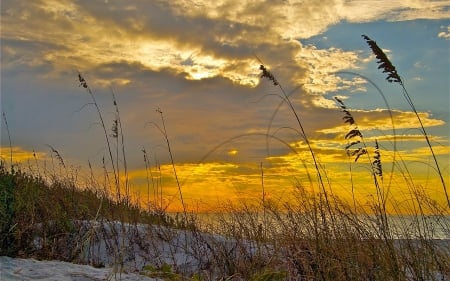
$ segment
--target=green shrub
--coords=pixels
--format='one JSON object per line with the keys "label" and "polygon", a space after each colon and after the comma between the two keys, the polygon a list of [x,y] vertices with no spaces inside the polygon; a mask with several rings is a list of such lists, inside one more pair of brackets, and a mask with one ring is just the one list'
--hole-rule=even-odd
{"label": "green shrub", "polygon": [[8,172],[6,171],[4,166],[0,164],[0,255],[15,256],[17,250],[15,246],[16,245],[14,231],[15,226],[14,223],[15,212],[14,191],[14,171]]}

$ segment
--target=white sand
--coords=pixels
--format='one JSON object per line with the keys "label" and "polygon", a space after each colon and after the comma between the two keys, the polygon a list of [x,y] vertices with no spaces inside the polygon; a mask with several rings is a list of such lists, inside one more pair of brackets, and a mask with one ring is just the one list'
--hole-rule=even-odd
{"label": "white sand", "polygon": [[[191,232],[155,226],[122,224],[118,222],[109,222],[102,224],[87,221],[82,224],[88,227],[91,238],[86,238],[81,255],[77,258],[77,262],[85,264],[94,262],[105,265],[105,268],[97,268],[87,265],[56,261],[40,261],[33,259],[15,259],[0,255],[0,281],[15,280],[54,280],[65,281],[74,280],[78,281],[103,280],[127,280],[131,281],[144,280],[159,280],[138,274],[145,265],[155,265],[168,264],[172,267],[187,273],[197,271],[202,259],[208,259],[208,253],[192,253],[191,245],[196,248],[201,241],[196,240]],[[121,269],[113,267],[116,263],[114,258],[120,252],[123,256],[122,274],[117,273]],[[35,242],[38,246],[41,238],[37,237]]]}
{"label": "white sand", "polygon": [[112,280],[137,281],[155,281],[156,279],[149,278],[135,273],[119,274],[114,275],[114,270],[111,268],[96,268],[86,265],[80,265],[71,263],[56,261],[39,261],[32,259],[13,259],[8,257],[0,256],[0,281],[21,280],[37,280],[60,281],[89,281]]}
{"label": "white sand", "polygon": [[[0,281],[17,280],[54,280],[67,281],[71,280],[82,281],[116,280],[135,281],[140,280],[155,281],[159,279],[150,278],[139,274],[145,265],[157,265],[168,264],[174,271],[189,275],[198,271],[210,261],[214,260],[213,254],[206,244],[217,245],[226,253],[231,252],[238,245],[243,246],[246,253],[255,251],[250,240],[244,243],[227,239],[221,236],[204,233],[196,233],[157,226],[123,224],[116,222],[107,222],[103,224],[85,221],[81,224],[90,229],[83,244],[83,250],[77,259],[79,263],[101,264],[107,266],[103,268],[95,268],[91,266],[58,261],[38,261],[34,259],[16,259],[0,256]],[[447,249],[450,254],[450,239],[445,239],[429,240],[443,249]],[[117,259],[119,253],[122,257],[122,274],[117,273],[121,270],[113,267],[118,264]],[[447,276],[437,272],[434,280],[446,280]],[[267,255],[273,254],[268,246],[265,250]],[[35,242],[39,246],[39,237]]]}

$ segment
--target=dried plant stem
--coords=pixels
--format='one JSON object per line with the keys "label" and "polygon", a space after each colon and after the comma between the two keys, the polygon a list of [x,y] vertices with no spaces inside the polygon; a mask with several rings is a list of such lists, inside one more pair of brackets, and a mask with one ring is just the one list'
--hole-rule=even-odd
{"label": "dried plant stem", "polygon": [[[120,116],[118,104],[113,89],[111,88],[112,97],[113,99],[113,103],[115,108],[117,121],[119,130],[120,130],[120,136],[121,150],[124,169],[125,179],[126,202],[129,203],[130,198],[129,181],[128,169],[126,156],[125,149],[124,137],[123,128]],[[119,171],[119,164],[117,164],[117,171]],[[118,155],[117,157],[116,156],[118,162]],[[120,178],[119,175],[118,178]]]}
{"label": "dried plant stem", "polygon": [[119,178],[118,176],[116,167],[114,163],[114,158],[112,152],[111,144],[108,135],[103,117],[103,116],[97,102],[95,97],[91,89],[87,83],[85,79],[81,74],[82,73],[78,73],[78,77],[82,87],[86,89],[89,94],[96,109],[104,134],[106,143],[107,143],[107,147],[113,171],[117,196],[119,201],[121,200],[121,195]]}
{"label": "dried plant stem", "polygon": [[283,99],[291,110],[294,116],[301,131],[304,140],[307,145],[309,151],[312,158],[319,182],[319,184],[325,197],[325,201],[330,212],[331,219],[333,216],[331,213],[331,206],[329,202],[328,193],[326,190],[324,182],[322,177],[321,168],[320,168],[311,144],[307,136],[302,123],[299,116],[292,103],[288,95],[280,83],[276,79],[272,73],[266,69],[264,65],[261,64],[260,68],[264,73],[260,76],[265,77],[272,81],[274,85],[279,87],[283,95]]}
{"label": "dried plant stem", "polygon": [[[377,84],[372,81],[372,80],[365,76],[354,72],[348,71],[340,71],[334,73],[339,74],[347,74],[356,76],[362,78],[368,82],[376,89],[378,93],[381,97],[388,111],[389,117],[391,121],[392,130],[393,136],[393,153],[392,162],[396,164],[397,148],[397,136],[395,124],[393,115],[389,104],[384,94]],[[389,179],[388,188],[390,188],[393,178],[394,171],[395,165],[392,165],[391,167]]]}
{"label": "dried plant stem", "polygon": [[154,202],[154,206],[156,207],[158,203],[157,192],[157,187],[155,187],[155,182],[152,170],[151,171],[150,162],[147,153],[147,152],[144,147],[142,150],[142,151],[144,155],[144,161],[146,170],[147,184],[147,201],[149,209],[150,207],[150,179],[152,184]]}
{"label": "dried plant stem", "polygon": [[8,124],[5,112],[3,110],[2,115],[5,125],[5,127],[7,132],[9,144],[10,154],[10,168],[13,169],[13,151],[12,146],[11,135],[10,133]]}
{"label": "dried plant stem", "polygon": [[188,223],[187,211],[185,203],[183,197],[181,186],[178,177],[171,148],[168,136],[167,133],[163,113],[159,107],[156,111],[160,114],[163,127],[162,129],[158,126],[155,124],[156,126],[160,131],[163,135],[166,141],[167,146],[172,166],[178,189],[183,209],[184,219],[185,217],[185,222]]}
{"label": "dried plant stem", "polygon": [[[157,194],[158,196],[158,191],[159,193],[159,204],[160,210],[163,210],[163,190],[162,177],[162,173],[160,164],[156,157],[155,158],[155,164],[158,170],[158,175],[159,181],[155,182],[157,183],[156,186]],[[159,186],[159,191],[158,190],[158,184]]]}
{"label": "dried plant stem", "polygon": [[445,182],[442,173],[432,146],[429,137],[428,133],[426,131],[422,121],[415,107],[409,94],[408,93],[402,80],[400,80],[399,84],[400,84],[402,88],[402,92],[405,98],[416,116],[420,124],[421,130],[424,136],[433,158],[439,176],[441,181],[446,198],[448,207],[450,208],[450,201]]}
{"label": "dried plant stem", "polygon": [[427,133],[424,126],[422,121],[406,88],[403,81],[395,68],[388,58],[376,42],[365,35],[361,35],[367,43],[378,60],[377,63],[379,64],[378,69],[383,69],[383,73],[387,73],[389,75],[385,78],[391,83],[399,83],[402,88],[402,93],[405,98],[416,116],[420,124],[421,130],[424,136],[431,153],[436,166],[437,171],[441,181],[447,201],[448,208],[450,206],[450,202],[449,197],[444,179],[439,165]]}
{"label": "dried plant stem", "polygon": [[267,220],[267,215],[266,196],[264,182],[264,175],[263,162],[260,162],[261,180],[262,194],[262,198],[263,216],[263,226],[262,233],[264,238],[266,236]]}
{"label": "dried plant stem", "polygon": [[[147,185],[147,202],[148,210],[150,210],[150,181],[148,169],[148,164],[147,153],[144,147],[142,150],[142,151],[144,155],[144,162],[146,171]],[[153,182],[153,177],[152,180]]]}
{"label": "dried plant stem", "polygon": [[52,153],[54,153],[59,162],[60,166],[64,167],[65,169],[66,167],[66,166],[62,157],[58,151],[52,146],[48,144],[46,145],[51,149]]}
{"label": "dried plant stem", "polygon": [[351,188],[353,204],[355,213],[357,212],[356,201],[354,189],[355,188],[354,183],[353,177],[352,164],[353,163],[349,162],[349,168],[350,178]]}
{"label": "dried plant stem", "polygon": [[[365,154],[367,157],[371,168],[371,172],[376,190],[377,194],[378,205],[380,209],[379,211],[382,221],[383,233],[387,234],[389,228],[386,213],[387,194],[380,184],[377,176],[379,176],[383,184],[381,161],[378,143],[376,140],[375,161],[373,161],[368,151],[364,136],[359,129],[354,118],[343,101],[337,97],[333,98],[339,103],[341,110],[344,114],[343,121],[351,126],[350,131],[344,136],[350,143],[345,148],[348,156],[351,157],[355,156],[354,162],[357,162],[360,157]],[[351,175],[352,189],[352,193],[354,197],[353,186],[353,178]],[[359,138],[355,141],[350,142],[350,139]],[[351,163],[350,165],[350,173],[351,171]]]}
{"label": "dried plant stem", "polygon": [[320,170],[320,168],[314,152],[311,145],[308,137],[307,136],[301,121],[288,96],[280,84],[279,86],[286,100],[294,115],[299,126],[305,141],[308,147],[310,153],[313,160],[319,181],[321,187],[327,204],[329,209],[331,209],[331,207],[329,201],[328,196]]}

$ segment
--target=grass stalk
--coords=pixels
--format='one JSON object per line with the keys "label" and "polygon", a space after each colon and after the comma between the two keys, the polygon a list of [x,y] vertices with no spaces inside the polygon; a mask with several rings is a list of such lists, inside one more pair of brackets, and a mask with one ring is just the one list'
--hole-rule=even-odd
{"label": "grass stalk", "polygon": [[375,55],[378,60],[377,62],[379,65],[378,69],[383,69],[383,73],[387,73],[388,75],[386,79],[388,82],[393,83],[391,82],[397,83],[401,86],[403,95],[409,105],[413,111],[418,120],[420,125],[421,131],[425,139],[430,151],[436,167],[438,175],[440,179],[446,198],[448,207],[450,208],[450,201],[445,182],[439,165],[428,135],[418,112],[407,90],[403,81],[397,71],[388,58],[378,45],[371,39],[367,35],[362,35],[362,36],[369,46]]}
{"label": "grass stalk", "polygon": [[111,164],[113,171],[117,196],[119,201],[121,200],[121,195],[119,177],[118,177],[116,165],[114,163],[114,158],[112,152],[112,148],[108,135],[102,113],[95,97],[90,87],[85,79],[81,74],[82,73],[78,72],[78,78],[81,86],[86,89],[92,100],[92,104],[95,106],[103,131]]}
{"label": "grass stalk", "polygon": [[[267,70],[267,68],[261,63],[260,68],[261,72],[262,70],[261,78],[266,78],[273,82],[274,86],[279,87],[283,95],[283,99],[286,103],[294,115],[296,121],[301,131],[301,134],[307,146],[314,164],[320,186],[325,197],[325,201],[327,205],[327,209],[329,210],[330,217],[333,221],[333,215],[331,211],[331,205],[328,197],[328,193],[325,187],[324,181],[322,177],[321,168],[320,168],[311,144],[309,139],[304,129],[304,127],[296,110],[288,95],[282,86],[277,80],[271,72]],[[323,217],[325,225],[327,220]]]}
{"label": "grass stalk", "polygon": [[11,136],[8,123],[6,116],[6,114],[3,110],[2,112],[2,115],[5,126],[7,133],[9,143],[10,157],[10,166],[12,170],[13,168],[13,152],[12,145]]}
{"label": "grass stalk", "polygon": [[[147,201],[149,212],[150,210],[150,201],[151,203],[150,196],[150,180],[153,192],[153,202],[154,207],[158,208],[158,193],[157,186],[155,186],[155,181],[154,176],[152,170],[150,166],[150,160],[149,160],[147,152],[145,148],[142,149],[142,150],[144,157],[144,162],[146,171],[147,183]],[[162,208],[162,206],[159,207]]]}
{"label": "grass stalk", "polygon": [[[124,170],[125,180],[125,190],[126,202],[129,203],[130,197],[130,192],[128,168],[126,155],[125,150],[126,152],[125,145],[123,127],[120,115],[118,104],[113,90],[111,87],[111,91],[114,107],[115,107],[117,124],[116,125],[116,129],[117,131],[115,132],[118,140],[118,136],[120,136],[120,142],[122,158]],[[119,171],[119,165],[117,162],[117,171]],[[119,162],[118,157],[119,159],[118,154],[116,158]],[[120,176],[117,177],[120,179]]]}
{"label": "grass stalk", "polygon": [[[347,74],[359,77],[365,80],[371,84],[377,91],[377,92],[383,100],[388,112],[391,123],[392,128],[393,140],[393,153],[392,162],[394,163],[396,162],[397,150],[397,134],[395,125],[395,121],[393,115],[392,110],[388,102],[386,97],[383,92],[378,85],[369,78],[361,74],[349,71],[338,71],[340,72],[336,72],[336,74]],[[396,165],[392,165],[391,167],[389,181],[388,185],[388,189],[390,188],[393,178],[394,170]]]}
{"label": "grass stalk", "polygon": [[160,115],[162,124],[162,129],[156,124],[154,124],[162,134],[164,136],[169,154],[174,175],[177,185],[181,202],[183,208],[183,212],[186,224],[188,223],[188,219],[186,206],[183,197],[181,186],[176,169],[174,160],[173,155],[170,144],[166,128],[163,113],[159,107],[156,111],[159,115]]}
{"label": "grass stalk", "polygon": [[[344,114],[343,121],[351,126],[350,131],[344,136],[350,143],[345,147],[348,157],[355,157],[353,162],[357,162],[361,156],[366,155],[370,164],[370,169],[374,184],[376,189],[378,205],[380,209],[378,213],[381,217],[382,222],[381,226],[387,236],[389,231],[386,208],[387,200],[382,180],[383,180],[381,162],[378,143],[376,140],[375,142],[374,162],[368,150],[368,148],[364,136],[360,130],[354,118],[343,101],[337,97],[334,98],[339,103],[341,110]],[[382,182],[378,181],[378,176]],[[356,138],[356,141],[351,141]]]}

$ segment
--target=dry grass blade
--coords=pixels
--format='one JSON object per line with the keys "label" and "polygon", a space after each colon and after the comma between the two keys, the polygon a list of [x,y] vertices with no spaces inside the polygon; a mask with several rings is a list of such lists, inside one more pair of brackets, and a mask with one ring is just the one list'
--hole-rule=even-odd
{"label": "dry grass blade", "polygon": [[[283,95],[283,99],[287,104],[292,111],[299,126],[301,131],[301,135],[302,135],[307,145],[311,155],[317,175],[319,182],[321,188],[328,206],[329,207],[329,203],[328,196],[322,176],[321,169],[315,154],[312,148],[309,138],[308,138],[303,125],[298,114],[293,105],[293,104],[289,98],[289,96],[271,72],[267,70],[265,66],[262,63],[260,66],[260,70],[262,70],[261,78],[267,78],[273,82],[274,86],[279,87]],[[333,216],[334,215],[330,213],[331,220],[334,220]]]}
{"label": "dry grass blade", "polygon": [[3,110],[2,115],[5,125],[8,137],[9,142],[10,156],[10,166],[13,167],[13,153],[12,146],[11,137],[9,129],[9,127],[5,112]]}
{"label": "dry grass blade", "polygon": [[118,195],[118,199],[121,200],[120,184],[119,179],[118,168],[120,167],[116,167],[114,159],[112,152],[112,148],[109,137],[104,120],[103,115],[98,104],[93,92],[87,83],[86,79],[84,78],[80,72],[78,72],[78,79],[80,83],[80,87],[81,85],[87,91],[90,96],[92,100],[92,105],[94,105],[98,115],[104,135],[107,146],[108,154],[109,152],[109,157],[111,164],[115,181],[116,191]]}

